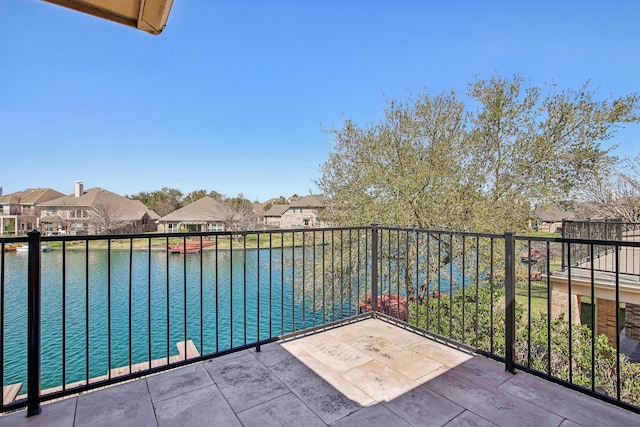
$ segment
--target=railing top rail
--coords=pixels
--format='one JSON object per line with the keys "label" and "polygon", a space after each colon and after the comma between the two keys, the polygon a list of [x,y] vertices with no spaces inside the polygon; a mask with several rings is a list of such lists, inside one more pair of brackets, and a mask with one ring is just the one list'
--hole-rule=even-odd
{"label": "railing top rail", "polygon": [[625,247],[629,247],[640,248],[640,242],[617,240],[587,239],[554,237],[556,238],[547,237],[519,235],[515,235],[514,238],[519,241],[531,241],[555,243],[581,244],[590,245]]}
{"label": "railing top rail", "polygon": [[414,227],[402,227],[380,226],[375,227],[380,230],[394,231],[417,232],[421,233],[440,234],[444,234],[458,236],[462,235],[467,236],[474,237],[497,238],[504,238],[504,234],[490,233],[467,232],[463,231],[440,230],[432,229],[425,229]]}
{"label": "railing top rail", "polygon": [[0,237],[0,244],[21,243],[27,243],[28,241],[28,237],[26,236],[17,237],[13,236],[15,237]]}
{"label": "railing top rail", "polygon": [[[367,230],[372,228],[369,226],[361,226],[359,227],[339,227],[307,228],[281,229],[257,230],[221,231],[193,232],[179,232],[159,233],[155,232],[131,234],[106,234],[84,235],[46,236],[42,235],[42,241],[50,241],[107,240],[151,239],[164,238],[182,238],[226,236],[236,236],[266,234],[285,234],[298,233],[327,232],[345,230]],[[19,241],[17,239],[8,239],[7,242]],[[20,240],[26,242],[26,237]]]}
{"label": "railing top rail", "polygon": [[[243,236],[265,234],[315,233],[354,230],[370,230],[374,228],[379,230],[390,231],[412,232],[424,234],[443,234],[447,235],[503,239],[506,234],[490,233],[483,233],[443,230],[424,229],[413,227],[372,226],[368,226],[289,229],[253,230],[235,231],[226,231],[162,233],[114,234],[47,236],[41,235],[42,242],[59,242],[112,240],[147,239],[188,238],[231,236]],[[523,241],[596,245],[602,245],[628,247],[640,247],[640,242],[636,241],[604,239],[589,239],[565,237],[556,237],[534,236],[515,234],[514,238],[519,241]],[[28,236],[12,237],[0,237],[0,244],[28,244]]]}
{"label": "railing top rail", "polygon": [[632,225],[640,227],[640,223],[634,222],[624,221],[620,219],[585,219],[581,220],[563,219],[564,223],[586,224],[590,223],[591,224],[598,224],[602,223],[611,224],[617,224]]}

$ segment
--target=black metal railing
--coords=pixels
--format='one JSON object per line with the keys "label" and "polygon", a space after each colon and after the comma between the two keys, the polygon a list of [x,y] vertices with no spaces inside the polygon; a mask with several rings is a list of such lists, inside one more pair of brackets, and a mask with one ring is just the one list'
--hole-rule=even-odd
{"label": "black metal railing", "polygon": [[[41,402],[241,350],[298,334],[372,316],[394,322],[429,337],[478,352],[504,362],[508,372],[519,368],[638,412],[640,368],[624,352],[630,338],[640,333],[640,319],[633,321],[630,308],[640,303],[639,277],[625,274],[626,262],[638,263],[640,242],[518,236],[513,233],[482,234],[373,226],[369,227],[264,231],[92,236],[42,236],[35,230],[26,239],[1,240],[0,363],[3,386],[16,388],[16,384],[27,384],[14,401],[1,403],[3,412],[26,407],[28,415],[38,414]],[[571,262],[585,246],[591,255],[605,247],[613,258],[611,271]],[[28,254],[12,250],[22,244],[28,245]],[[612,312],[601,320],[598,312]]]}
{"label": "black metal railing", "polygon": [[[562,221],[562,237],[568,239],[580,239],[587,240],[640,242],[640,223],[634,223],[613,219],[566,220]],[[611,245],[602,245],[596,244],[592,246],[586,245],[576,245],[573,249],[572,260],[572,267],[592,268],[598,271],[610,271],[614,269]],[[635,262],[627,262],[625,270],[621,274],[640,276],[640,261],[636,259]],[[624,246],[617,247],[622,252],[617,256],[624,257],[633,257],[633,251]],[[567,254],[563,252],[563,266],[568,266]]]}

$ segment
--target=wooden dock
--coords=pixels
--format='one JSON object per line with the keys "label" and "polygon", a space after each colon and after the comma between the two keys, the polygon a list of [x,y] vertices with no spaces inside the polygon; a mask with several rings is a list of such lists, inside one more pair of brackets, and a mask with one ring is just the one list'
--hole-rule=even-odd
{"label": "wooden dock", "polygon": [[3,404],[6,405],[12,403],[16,398],[22,387],[22,383],[14,383],[16,384],[11,384],[7,386],[3,386]]}
{"label": "wooden dock", "polygon": [[170,244],[166,247],[169,253],[177,253],[181,254],[188,253],[199,253],[203,248],[212,246],[216,244],[215,242],[207,241],[203,241],[201,242],[190,242],[175,244]]}
{"label": "wooden dock", "polygon": [[[101,376],[90,378],[88,382],[90,384],[105,380],[162,366],[194,358],[201,355],[192,340],[176,342],[176,346],[179,354],[171,356],[134,364],[110,369],[109,373]],[[12,402],[17,399],[26,399],[27,395],[25,394],[17,396],[23,383],[18,383],[3,387],[3,400],[5,405]],[[87,385],[87,379],[75,382],[66,384],[64,389],[67,390],[85,385]],[[41,395],[45,395],[57,392],[62,391],[63,386],[57,386],[40,391]]]}

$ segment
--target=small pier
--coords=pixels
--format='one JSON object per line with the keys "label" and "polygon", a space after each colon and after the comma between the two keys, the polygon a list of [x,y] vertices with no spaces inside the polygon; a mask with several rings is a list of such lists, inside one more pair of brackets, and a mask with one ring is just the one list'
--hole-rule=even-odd
{"label": "small pier", "polygon": [[11,384],[7,386],[3,386],[3,401],[4,405],[12,403],[16,398],[22,387],[22,383],[14,383],[16,384]]}
{"label": "small pier", "polygon": [[170,244],[166,247],[169,253],[177,253],[181,254],[188,253],[199,253],[203,248],[208,247],[215,245],[215,242],[207,241],[203,241],[201,242],[190,242],[175,244]]}
{"label": "small pier", "polygon": [[[110,369],[109,373],[96,377],[71,383],[67,383],[64,387],[65,391],[88,383],[90,384],[121,376],[146,370],[157,367],[175,363],[181,361],[191,359],[201,355],[192,340],[176,342],[178,354],[153,360]],[[3,399],[5,406],[13,401],[27,398],[26,394],[17,396],[22,387],[22,383],[17,383],[3,387]],[[58,386],[42,390],[41,395],[45,395],[64,390],[62,386]]]}

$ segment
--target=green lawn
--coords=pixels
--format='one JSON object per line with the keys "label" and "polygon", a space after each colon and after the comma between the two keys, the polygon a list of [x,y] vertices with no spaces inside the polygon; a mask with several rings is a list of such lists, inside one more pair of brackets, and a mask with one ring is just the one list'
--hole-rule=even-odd
{"label": "green lawn", "polygon": [[[217,238],[217,247],[221,249],[235,248],[245,248],[245,238],[247,249],[254,249],[258,247],[258,235],[260,240],[259,244],[260,248],[266,248],[270,247],[278,248],[284,246],[301,245],[302,241],[301,236],[296,235],[295,242],[291,233],[285,234],[275,233],[270,236],[269,234],[249,234],[245,236],[240,236],[231,243],[229,235],[222,235]],[[125,239],[117,239],[111,240],[111,249],[118,250],[129,249],[132,245],[134,249],[147,249],[149,245],[149,238],[137,238],[132,241]],[[156,249],[163,248],[168,244],[178,244],[184,242],[184,238],[178,234],[176,237],[164,238],[165,237],[157,238],[151,237],[151,246]],[[89,247],[92,249],[107,249],[108,245],[107,240],[89,240]],[[85,240],[66,241],[66,249],[84,249],[86,244]],[[62,248],[62,242],[58,241],[48,242],[48,245],[53,249],[58,249]],[[187,238],[187,241],[194,242],[199,242],[199,238]],[[204,249],[207,250],[213,250],[216,246],[211,246]],[[215,237],[206,237],[210,241],[216,240]]]}
{"label": "green lawn", "polygon": [[[531,312],[532,318],[536,318],[542,313],[547,313],[547,291],[546,287],[532,287],[530,291],[531,307]],[[524,287],[516,287],[516,302],[524,307],[525,312],[524,316],[526,317],[528,308],[529,290]]]}

